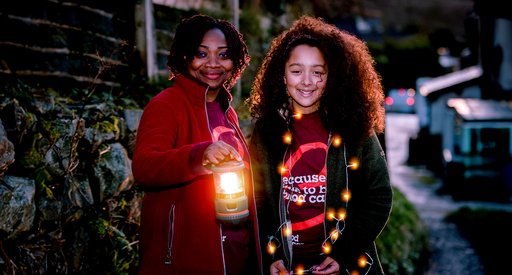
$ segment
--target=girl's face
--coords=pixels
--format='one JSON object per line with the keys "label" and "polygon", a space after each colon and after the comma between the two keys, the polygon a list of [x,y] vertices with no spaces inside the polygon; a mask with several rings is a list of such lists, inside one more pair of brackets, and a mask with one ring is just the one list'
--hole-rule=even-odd
{"label": "girl's face", "polygon": [[233,63],[228,54],[228,47],[225,36],[221,30],[217,29],[211,29],[205,33],[203,39],[198,48],[193,60],[188,64],[188,74],[192,77],[208,86],[209,86],[209,92],[215,92],[219,91],[225,81],[232,75],[232,71],[234,67]]}
{"label": "girl's face", "polygon": [[307,45],[298,45],[291,51],[290,56],[285,65],[285,74],[284,79],[287,91],[293,100],[292,104],[295,112],[306,114],[311,113],[319,109],[320,99],[325,89],[328,75],[327,66],[322,53],[318,48]]}

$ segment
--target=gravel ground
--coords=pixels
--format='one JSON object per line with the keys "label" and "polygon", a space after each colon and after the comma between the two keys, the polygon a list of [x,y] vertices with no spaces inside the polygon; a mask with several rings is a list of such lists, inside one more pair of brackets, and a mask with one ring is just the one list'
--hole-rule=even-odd
{"label": "gravel ground", "polygon": [[406,165],[408,144],[409,138],[417,133],[418,127],[417,116],[408,114],[387,114],[386,145],[391,181],[408,199],[416,208],[421,218],[425,221],[430,237],[431,254],[430,263],[423,274],[428,275],[454,274],[461,275],[469,274],[474,275],[485,274],[480,259],[470,244],[459,232],[454,224],[445,222],[444,217],[449,213],[463,206],[472,207],[482,207],[512,211],[512,205],[483,202],[455,201],[448,195],[440,195],[435,192],[443,184],[440,180],[433,176],[431,172],[421,167],[410,167]]}
{"label": "gravel ground", "polygon": [[435,192],[437,183],[434,178],[430,176],[429,171],[401,166],[391,168],[391,178],[394,185],[398,187],[416,208],[420,216],[425,223],[429,234],[429,240],[431,252],[431,256],[429,264],[423,274],[428,275],[439,275],[443,274],[450,275],[461,275],[465,274],[480,275],[484,274],[483,267],[479,258],[470,244],[459,232],[454,224],[445,222],[444,217],[450,212],[454,211],[461,206],[451,200],[450,197],[440,197]]}

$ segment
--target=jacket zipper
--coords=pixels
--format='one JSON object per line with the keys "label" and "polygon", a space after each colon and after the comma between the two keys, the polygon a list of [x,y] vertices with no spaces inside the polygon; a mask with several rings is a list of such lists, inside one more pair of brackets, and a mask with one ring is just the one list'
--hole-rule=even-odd
{"label": "jacket zipper", "polygon": [[[289,225],[290,228],[286,230],[291,230],[291,223],[287,218],[287,212],[284,200],[284,192],[282,182],[282,172],[281,175],[281,182],[279,183],[280,187],[279,198],[279,207],[278,205],[279,213],[279,221],[283,224],[283,216],[285,219],[287,228]],[[290,236],[287,236],[286,240],[284,239],[284,235],[281,227],[281,240],[283,245],[283,249],[284,255],[288,262],[288,270],[291,270],[292,266],[293,252],[293,246],[290,240]],[[290,129],[289,121],[286,119],[285,114],[286,111],[283,109],[279,109],[279,114],[285,121],[287,125],[287,129]],[[285,160],[288,150],[291,150],[290,146],[288,145],[285,150],[283,160]]]}
{"label": "jacket zipper", "polygon": [[327,232],[326,220],[327,210],[327,197],[329,184],[328,169],[327,170],[328,165],[328,161],[329,151],[331,147],[332,141],[332,134],[330,131],[329,134],[327,145],[327,150],[325,159],[326,171],[326,181],[325,190],[326,198],[324,201],[324,217],[323,221],[324,231],[324,238],[330,234],[330,232]]}
{"label": "jacket zipper", "polygon": [[172,246],[174,234],[174,218],[175,204],[172,204],[170,210],[169,209],[168,230],[167,253],[165,257],[164,264],[167,265],[171,265],[172,261]]}
{"label": "jacket zipper", "polygon": [[[290,237],[292,236],[286,236],[286,241],[283,233],[283,229],[281,226],[281,241],[283,245],[283,249],[285,258],[287,259],[288,265],[287,269],[291,270],[292,264],[293,253],[292,252],[293,246],[291,242],[290,241]],[[283,187],[282,184],[282,173],[281,175],[281,179],[279,197],[279,210],[280,208],[279,215],[279,219],[282,224],[283,222],[283,217],[286,222],[286,227],[290,227],[290,228],[286,228],[286,230],[291,230],[291,223],[292,222],[287,219],[287,216],[283,193],[284,193]],[[284,153],[286,157],[286,153],[291,149],[288,146]]]}
{"label": "jacket zipper", "polygon": [[[206,126],[210,134],[211,140],[214,143],[213,134],[210,128],[210,124],[208,114],[207,104],[207,100],[206,99],[209,88],[210,87],[207,87],[205,92],[204,101],[204,107],[206,118],[207,124]],[[226,266],[224,254],[223,239],[222,227],[219,224],[220,240],[221,251],[223,266],[223,274],[225,275],[226,273]]]}

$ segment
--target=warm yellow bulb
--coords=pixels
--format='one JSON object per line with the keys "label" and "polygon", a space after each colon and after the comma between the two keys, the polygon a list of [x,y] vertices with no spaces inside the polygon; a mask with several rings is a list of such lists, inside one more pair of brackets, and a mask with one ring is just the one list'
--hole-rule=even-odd
{"label": "warm yellow bulb", "polygon": [[327,219],[330,221],[334,220],[335,216],[334,210],[332,209],[328,209],[327,212]]}
{"label": "warm yellow bulb", "polygon": [[289,145],[290,143],[291,145],[292,139],[292,134],[289,131],[285,132],[285,133],[282,138],[283,142],[284,143]]}
{"label": "warm yellow bulb", "polygon": [[267,247],[267,252],[272,255],[275,253],[276,247],[272,244],[268,244]]}
{"label": "warm yellow bulb", "polygon": [[337,230],[333,230],[333,232],[331,234],[331,238],[333,242],[336,241],[339,235],[338,231]]}
{"label": "warm yellow bulb", "polygon": [[339,147],[340,146],[342,141],[341,137],[337,134],[334,134],[333,137],[332,145],[335,147]]}
{"label": "warm yellow bulb", "polygon": [[337,147],[341,144],[341,139],[335,139],[333,143],[334,146]]}
{"label": "warm yellow bulb", "polygon": [[358,259],[358,263],[359,267],[363,268],[366,267],[367,263],[366,257],[362,256]]}
{"label": "warm yellow bulb", "polygon": [[329,254],[331,251],[331,245],[329,243],[325,243],[322,245],[322,249],[325,254]]}
{"label": "warm yellow bulb", "polygon": [[291,236],[292,232],[291,228],[287,226],[285,226],[283,230],[283,235],[286,237]]}
{"label": "warm yellow bulb", "polygon": [[348,166],[353,170],[355,170],[359,168],[359,163],[357,159],[353,158],[350,162]]}
{"label": "warm yellow bulb", "polygon": [[286,171],[286,170],[285,166],[281,164],[278,168],[278,170],[280,174],[284,174]]}
{"label": "warm yellow bulb", "polygon": [[302,197],[299,197],[295,203],[297,206],[301,206],[305,201],[306,200]]}
{"label": "warm yellow bulb", "polygon": [[220,184],[221,190],[223,194],[233,194],[239,192],[241,192],[243,187],[242,186],[239,179],[238,178],[238,174],[233,172],[228,172],[220,175]]}
{"label": "warm yellow bulb", "polygon": [[350,200],[351,196],[350,191],[347,189],[345,189],[342,193],[342,199],[344,202],[348,202]]}
{"label": "warm yellow bulb", "polygon": [[302,113],[297,113],[299,112],[295,113],[293,117],[296,119],[301,119],[302,117]]}
{"label": "warm yellow bulb", "polygon": [[344,209],[340,209],[339,211],[338,209],[338,219],[340,220],[344,220],[346,216],[346,211]]}
{"label": "warm yellow bulb", "polygon": [[299,266],[299,268],[298,266],[293,274],[304,274],[304,268],[301,266]]}

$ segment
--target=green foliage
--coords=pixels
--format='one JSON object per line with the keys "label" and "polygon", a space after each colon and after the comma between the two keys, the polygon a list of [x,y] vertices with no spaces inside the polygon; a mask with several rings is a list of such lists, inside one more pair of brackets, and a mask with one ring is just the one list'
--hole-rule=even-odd
{"label": "green foliage", "polygon": [[258,37],[261,38],[261,35],[262,31],[260,28],[259,19],[259,15],[256,11],[248,9],[243,11],[240,15],[240,31],[246,38],[246,40],[250,38],[254,38],[255,40],[259,40]]}
{"label": "green foliage", "polygon": [[120,104],[128,102],[130,104],[129,108],[136,109],[141,109],[146,106],[150,99],[160,92],[167,88],[168,88],[172,85],[173,81],[168,79],[168,77],[158,77],[154,79],[146,79],[145,82],[140,84],[140,87],[137,87],[137,91],[129,95],[130,98],[116,98],[116,102]]}
{"label": "green foliage", "polygon": [[484,270],[486,274],[506,274],[510,272],[509,268],[506,264],[510,257],[510,253],[501,253],[498,251],[505,251],[512,246],[512,212],[500,210],[478,209],[472,209],[464,207],[446,216],[446,220],[455,224],[463,236],[466,237],[475,249],[484,266]]}
{"label": "green foliage", "polygon": [[120,132],[119,123],[119,118],[113,115],[109,117],[109,120],[104,120],[100,121],[93,125],[92,124],[92,128],[96,129],[101,133],[112,133],[117,136],[118,136]]}
{"label": "green foliage", "polygon": [[372,54],[377,62],[376,67],[382,78],[382,82],[385,90],[403,87],[407,88],[412,87],[416,87],[416,79],[420,77],[435,77],[447,73],[440,65],[438,61],[438,55],[435,49],[433,49],[427,36],[423,34],[414,34],[402,38],[390,37],[385,37],[381,48],[372,44]]}
{"label": "green foliage", "polygon": [[373,57],[376,63],[377,64],[381,66],[389,63],[389,59],[385,51],[384,45],[380,43],[377,43],[369,41],[367,44],[371,54]]}
{"label": "green foliage", "polygon": [[35,170],[35,177],[36,189],[39,195],[40,195],[47,198],[53,198],[54,196],[52,189],[50,185],[48,184],[52,182],[52,177],[48,171],[43,165]]}
{"label": "green foliage", "polygon": [[3,89],[0,92],[0,99],[13,98],[17,99],[20,102],[30,102],[33,96],[30,85],[29,85],[22,80],[18,79],[14,80],[15,79],[7,79],[11,81],[4,81],[3,85],[4,85]]}
{"label": "green foliage", "polygon": [[43,138],[41,134],[42,133],[36,133],[31,137],[32,139],[30,143],[32,145],[29,147],[27,147],[23,155],[18,158],[21,164],[25,167],[31,169],[33,169],[40,166],[44,164],[44,157],[39,147],[40,147],[40,143],[39,141]]}
{"label": "green foliage", "polygon": [[106,273],[117,274],[129,274],[134,273],[138,260],[138,250],[136,246],[130,242],[124,232],[108,221],[99,217],[98,219],[90,221],[90,226],[94,235],[92,239],[95,243],[94,247],[97,250],[95,255],[101,264],[96,263],[94,266],[102,266],[104,271],[109,271]]}
{"label": "green foliage", "polygon": [[416,34],[418,35],[413,35],[400,39],[393,38],[393,39],[388,38],[384,40],[385,47],[391,48],[399,50],[407,50],[423,48],[429,48],[430,44],[429,40],[427,36],[423,34]]}
{"label": "green foliage", "polygon": [[158,77],[158,78],[148,81],[148,87],[151,89],[148,89],[154,93],[149,96],[152,97],[157,93],[167,88],[171,87],[174,82],[174,79],[170,80],[169,81],[168,77]]}
{"label": "green foliage", "polygon": [[428,234],[423,223],[414,207],[398,189],[394,187],[393,189],[394,195],[392,212],[387,225],[379,237],[376,241],[380,259],[386,274],[402,274],[406,275],[419,274],[426,258],[428,251]]}

